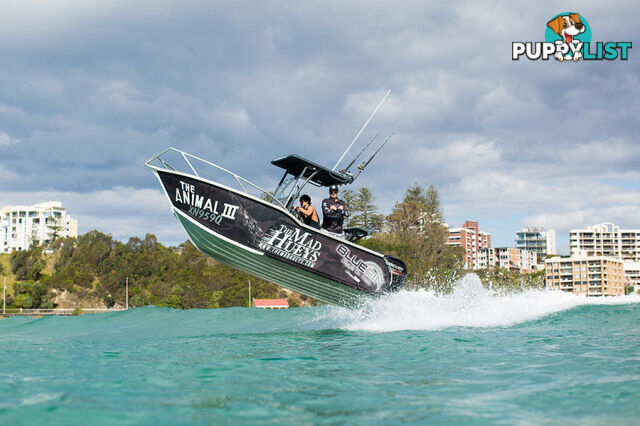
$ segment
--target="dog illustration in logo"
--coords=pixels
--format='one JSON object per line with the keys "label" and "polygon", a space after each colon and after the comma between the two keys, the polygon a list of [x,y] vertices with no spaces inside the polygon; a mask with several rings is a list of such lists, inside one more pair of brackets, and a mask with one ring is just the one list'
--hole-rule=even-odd
{"label": "dog illustration in logo", "polygon": [[[578,41],[574,41],[574,37],[585,32],[586,29],[584,24],[580,20],[580,14],[571,14],[558,16],[547,23],[548,27],[556,34],[560,35],[562,39],[555,42],[556,45],[561,45],[564,43],[569,44],[573,43],[577,45]],[[563,56],[561,52],[558,51],[555,56],[558,61],[568,60],[572,59],[577,62],[582,56],[581,52],[577,52],[573,55],[573,59],[570,55]]]}

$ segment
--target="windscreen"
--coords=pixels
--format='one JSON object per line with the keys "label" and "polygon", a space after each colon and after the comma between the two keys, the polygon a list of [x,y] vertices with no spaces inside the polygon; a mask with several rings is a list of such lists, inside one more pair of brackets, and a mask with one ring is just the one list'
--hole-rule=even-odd
{"label": "windscreen", "polygon": [[274,193],[274,198],[278,200],[281,204],[285,205],[288,200],[291,193],[294,189],[296,185],[298,178],[295,176],[290,174],[286,174],[279,186],[276,189]]}

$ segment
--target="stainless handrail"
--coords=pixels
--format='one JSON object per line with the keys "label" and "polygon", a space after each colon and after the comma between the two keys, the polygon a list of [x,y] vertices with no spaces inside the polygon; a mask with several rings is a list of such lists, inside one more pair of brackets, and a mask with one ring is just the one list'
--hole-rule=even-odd
{"label": "stainless handrail", "polygon": [[285,206],[277,199],[272,194],[248,180],[214,163],[173,147],[170,147],[155,155],[145,162],[145,166],[159,170],[160,166],[151,163],[156,160],[158,160],[162,163],[162,167],[166,170],[177,171],[161,157],[169,152],[174,152],[181,155],[189,167],[197,177],[202,177],[197,172],[189,160],[189,158],[199,161],[228,174],[234,177],[241,189],[243,193],[250,195],[242,183],[243,182],[258,190],[268,197],[267,201],[274,201],[285,210],[287,210]]}
{"label": "stainless handrail", "polygon": [[[41,315],[72,314],[75,310],[80,310],[84,313],[101,313],[116,312],[127,311],[123,308],[83,308],[80,307],[76,308],[59,308],[39,309],[23,308],[25,309],[17,308],[5,309],[6,315]],[[4,315],[0,311],[0,316]]]}

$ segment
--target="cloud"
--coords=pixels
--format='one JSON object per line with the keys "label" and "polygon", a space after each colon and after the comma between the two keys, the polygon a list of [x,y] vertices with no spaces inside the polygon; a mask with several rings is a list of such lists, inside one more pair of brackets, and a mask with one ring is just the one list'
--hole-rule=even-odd
{"label": "cloud", "polygon": [[[511,41],[542,39],[547,18],[560,11],[536,4],[517,5],[503,0],[488,6],[472,2],[437,4],[410,2],[399,4],[360,2],[235,3],[200,1],[63,1],[29,0],[7,4],[0,16],[0,45],[4,51],[0,64],[0,189],[7,204],[20,194],[68,194],[83,223],[102,224],[119,235],[152,226],[171,236],[169,222],[128,218],[126,209],[118,216],[95,201],[99,194],[107,199],[113,191],[126,199],[126,191],[158,191],[157,182],[143,165],[145,159],[171,145],[216,162],[268,188],[280,177],[268,160],[294,152],[331,168],[389,88],[394,91],[359,139],[364,144],[379,132],[381,142],[397,125],[399,132],[355,184],[371,188],[382,211],[387,213],[413,182],[438,186],[449,223],[473,219],[491,225],[495,243],[510,245],[517,226],[534,219],[569,227],[560,217],[586,221],[610,215],[629,222],[637,217],[624,208],[635,207],[638,193],[640,78],[633,50],[629,61],[567,63],[511,61]],[[635,24],[640,12],[630,0],[607,5],[592,1],[580,4],[598,40],[634,40],[640,31]],[[351,159],[364,145],[356,145],[346,159]],[[325,196],[324,190],[310,191],[315,198]],[[502,23],[519,23],[506,32]]]}
{"label": "cloud", "polygon": [[640,222],[640,201],[632,205],[623,205],[612,207],[604,207],[573,211],[568,211],[555,214],[542,214],[524,218],[527,223],[536,226],[543,226],[567,232],[571,229],[577,229],[596,224],[607,222],[612,222],[624,229],[640,229],[638,225]]}
{"label": "cloud", "polygon": [[20,141],[16,139],[12,139],[7,133],[3,132],[0,131],[0,146],[8,146],[10,145],[19,143]]}
{"label": "cloud", "polygon": [[5,169],[4,165],[0,164],[0,182],[6,182],[10,181],[15,180],[19,177],[17,174],[12,172]]}

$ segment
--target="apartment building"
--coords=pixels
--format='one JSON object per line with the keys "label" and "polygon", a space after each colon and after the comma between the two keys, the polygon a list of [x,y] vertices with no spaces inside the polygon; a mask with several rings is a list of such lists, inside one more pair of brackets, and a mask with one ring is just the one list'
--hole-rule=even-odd
{"label": "apartment building", "polygon": [[574,229],[570,230],[570,251],[572,255],[584,252],[590,255],[597,256],[606,256],[635,261],[640,261],[640,229],[628,229],[624,230],[612,223],[603,223],[580,229]]}
{"label": "apartment building", "polygon": [[466,269],[479,269],[480,265],[479,260],[479,254],[481,249],[491,247],[491,237],[489,233],[479,232],[479,226],[477,221],[465,221],[461,228],[449,228],[449,235],[447,244],[453,246],[461,247],[465,250],[464,260]]}
{"label": "apartment building", "polygon": [[530,251],[536,253],[539,259],[543,259],[547,257],[547,255],[557,254],[556,243],[556,233],[554,229],[547,229],[543,227],[526,227],[516,233],[515,243],[516,248]]}
{"label": "apartment building", "polygon": [[545,282],[547,287],[589,296],[606,296],[623,295],[628,281],[624,273],[622,260],[611,257],[599,256],[589,256],[582,254],[566,258],[556,257],[545,260]]}
{"label": "apartment building", "polygon": [[634,287],[634,291],[638,291],[640,288],[640,262],[629,260],[623,260],[623,269],[626,276],[629,281],[629,285],[631,285]]}
{"label": "apartment building", "polygon": [[15,250],[25,250],[34,242],[39,244],[51,242],[54,236],[60,237],[77,236],[78,224],[77,220],[67,215],[66,210],[59,201],[51,201],[29,206],[19,205],[2,207],[0,211],[0,253],[9,253]]}
{"label": "apartment building", "polygon": [[521,273],[530,273],[536,270],[538,258],[536,253],[532,251],[508,247],[498,247],[496,248],[484,248],[480,250],[479,259],[479,269],[499,268]]}

